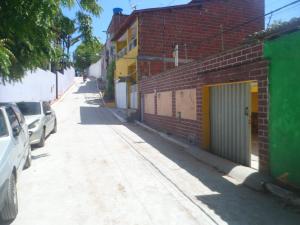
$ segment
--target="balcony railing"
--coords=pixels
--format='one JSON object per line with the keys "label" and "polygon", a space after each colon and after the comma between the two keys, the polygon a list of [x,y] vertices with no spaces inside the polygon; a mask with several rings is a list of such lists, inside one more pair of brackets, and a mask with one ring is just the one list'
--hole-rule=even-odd
{"label": "balcony railing", "polygon": [[135,38],[131,40],[129,44],[129,51],[130,51],[136,47],[137,45],[137,39]]}
{"label": "balcony railing", "polygon": [[119,59],[125,56],[126,54],[137,46],[137,39],[135,38],[133,39],[132,39],[129,43],[128,47],[125,47],[118,52],[117,55],[117,59]]}
{"label": "balcony railing", "polygon": [[124,48],[117,53],[117,57],[118,59],[121,58],[127,54],[127,47]]}

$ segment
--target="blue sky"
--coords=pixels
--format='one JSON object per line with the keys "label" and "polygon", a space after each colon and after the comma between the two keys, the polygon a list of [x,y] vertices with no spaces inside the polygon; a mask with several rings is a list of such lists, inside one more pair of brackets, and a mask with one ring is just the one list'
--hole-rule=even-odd
{"label": "blue sky", "polygon": [[[136,6],[137,9],[149,8],[166,6],[173,5],[184,4],[189,2],[191,0],[98,0],[104,10],[99,18],[93,17],[93,32],[96,37],[100,38],[101,42],[105,43],[106,36],[104,32],[107,28],[110,22],[112,15],[112,9],[116,7],[124,8],[123,14],[131,14],[132,10],[131,6]],[[300,17],[300,3],[295,5],[287,8],[273,15],[271,19],[271,23],[275,20],[281,20],[285,21],[291,18],[296,16]],[[266,12],[269,12],[282,6],[294,1],[295,0],[266,0]],[[76,7],[71,10],[67,9],[63,9],[64,14],[74,19],[76,11],[80,8],[76,4]],[[266,24],[269,20],[269,17],[266,18]],[[71,51],[73,51],[75,47],[72,48]]]}

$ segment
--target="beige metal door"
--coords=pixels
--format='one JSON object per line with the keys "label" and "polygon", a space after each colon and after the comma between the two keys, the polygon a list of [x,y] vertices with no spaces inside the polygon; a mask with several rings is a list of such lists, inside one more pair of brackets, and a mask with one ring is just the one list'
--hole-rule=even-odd
{"label": "beige metal door", "polygon": [[211,148],[214,153],[234,162],[248,166],[250,165],[250,150],[251,128],[250,124],[251,102],[251,83],[237,83],[235,84],[229,84],[211,87],[210,90],[210,110],[211,132]]}

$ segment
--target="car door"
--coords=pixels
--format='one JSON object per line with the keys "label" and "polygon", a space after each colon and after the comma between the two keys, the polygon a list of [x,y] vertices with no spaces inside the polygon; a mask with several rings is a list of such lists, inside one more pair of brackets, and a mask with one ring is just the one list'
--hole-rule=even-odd
{"label": "car door", "polygon": [[23,154],[24,144],[22,140],[22,135],[20,135],[22,129],[17,117],[17,116],[12,108],[12,107],[8,106],[10,107],[6,107],[6,111],[10,125],[11,125],[12,133],[12,141],[15,146],[15,148],[13,152],[11,154],[13,155],[13,159],[15,160],[16,164],[20,169],[20,165],[22,161]]}
{"label": "car door", "polygon": [[[15,148],[14,143],[10,139],[9,135],[9,131],[8,129],[10,128],[6,120],[5,113],[0,108],[0,156],[0,187],[2,187],[8,182],[8,178],[10,175],[10,170],[11,158],[16,152],[11,152],[12,147],[13,149]],[[3,144],[6,140],[7,141],[9,142],[8,146],[3,148],[1,145],[2,142]],[[15,158],[17,158],[13,156],[13,160]],[[0,200],[0,206],[1,204],[1,198]]]}
{"label": "car door", "polygon": [[21,143],[22,141],[21,147],[24,147],[20,150],[23,151],[22,154],[23,156],[21,157],[25,160],[27,156],[27,149],[28,149],[30,144],[29,137],[28,128],[26,124],[25,119],[23,115],[17,106],[12,106],[12,108],[14,111],[18,119],[20,125],[22,129],[21,130],[19,136]]}

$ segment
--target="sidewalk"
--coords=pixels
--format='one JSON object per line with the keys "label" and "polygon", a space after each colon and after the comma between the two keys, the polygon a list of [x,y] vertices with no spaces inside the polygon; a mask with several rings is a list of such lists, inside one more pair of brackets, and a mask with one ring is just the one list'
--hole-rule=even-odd
{"label": "sidewalk", "polygon": [[[169,135],[162,132],[156,130],[139,121],[135,121],[136,124],[150,131],[155,133],[163,138],[168,141],[180,146],[186,152],[192,155],[203,163],[212,167],[218,171],[234,179],[239,183],[244,185],[256,191],[264,191],[263,183],[268,183],[274,181],[270,176],[260,173],[256,170],[245,166],[240,165],[203,150],[182,140],[173,137]],[[112,113],[119,121],[123,123],[127,122],[126,110],[114,108],[109,109]]]}

